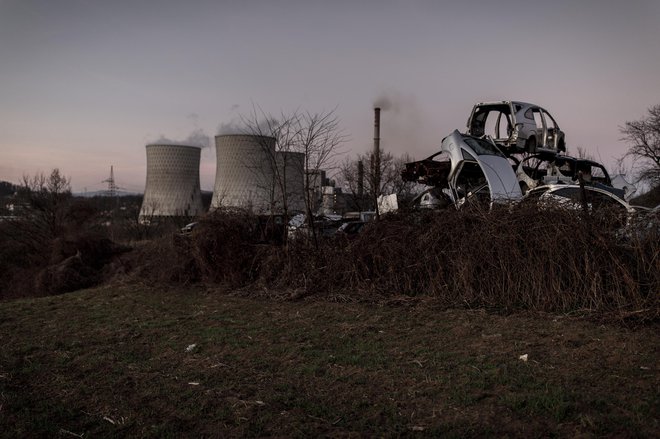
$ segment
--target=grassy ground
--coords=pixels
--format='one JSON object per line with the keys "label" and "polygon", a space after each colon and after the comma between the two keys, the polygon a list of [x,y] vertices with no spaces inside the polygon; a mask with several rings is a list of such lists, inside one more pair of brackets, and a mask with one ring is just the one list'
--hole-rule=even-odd
{"label": "grassy ground", "polygon": [[660,386],[657,324],[633,330],[565,316],[521,314],[504,316],[469,310],[442,311],[431,300],[377,305],[331,303],[319,301],[280,302],[234,297],[203,289],[165,291],[139,286],[111,286],[53,297],[0,303],[0,436],[94,437],[135,436],[157,437],[320,436],[435,436],[582,436],[651,437],[659,431]]}

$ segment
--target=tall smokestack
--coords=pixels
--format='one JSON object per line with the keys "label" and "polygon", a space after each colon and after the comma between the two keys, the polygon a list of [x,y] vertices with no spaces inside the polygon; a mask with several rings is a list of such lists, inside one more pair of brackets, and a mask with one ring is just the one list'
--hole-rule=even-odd
{"label": "tall smokestack", "polygon": [[380,154],[380,150],[379,146],[380,142],[380,111],[381,111],[380,107],[375,107],[374,110],[374,157],[379,158]]}
{"label": "tall smokestack", "polygon": [[373,177],[374,203],[376,214],[376,218],[379,218],[379,213],[377,200],[380,187],[380,115],[381,107],[374,107],[374,140],[373,163]]}

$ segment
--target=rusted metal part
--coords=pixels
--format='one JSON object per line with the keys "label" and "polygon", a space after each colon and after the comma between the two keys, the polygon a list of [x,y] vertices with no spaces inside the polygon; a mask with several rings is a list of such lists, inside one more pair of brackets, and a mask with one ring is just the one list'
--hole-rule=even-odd
{"label": "rusted metal part", "polygon": [[401,176],[404,181],[415,182],[426,185],[431,186],[444,188],[448,188],[448,178],[451,168],[451,163],[449,160],[441,161],[432,160],[432,156],[424,160],[406,163],[405,167],[401,173]]}

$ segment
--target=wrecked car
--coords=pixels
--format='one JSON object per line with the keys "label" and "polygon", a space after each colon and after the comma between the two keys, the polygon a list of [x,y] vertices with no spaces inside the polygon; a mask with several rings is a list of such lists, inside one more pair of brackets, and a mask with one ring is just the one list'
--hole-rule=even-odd
{"label": "wrecked car", "polygon": [[[334,236],[342,221],[341,215],[329,214],[323,215],[314,215],[313,223],[316,235],[316,236],[325,238]],[[297,214],[289,222],[287,227],[289,239],[294,239],[302,237],[306,237],[308,238],[312,236],[312,231],[310,230],[306,215],[304,214]]]}
{"label": "wrecked car", "polygon": [[338,237],[343,237],[349,239],[353,238],[359,234],[364,229],[368,222],[364,221],[350,221],[342,224],[337,230],[335,236]]}
{"label": "wrecked car", "polygon": [[527,205],[533,204],[542,209],[557,207],[572,210],[586,210],[590,212],[597,213],[599,218],[609,222],[618,228],[628,226],[640,212],[615,193],[616,189],[602,185],[598,186],[587,184],[582,185],[576,184],[549,184],[530,190],[520,204]]}
{"label": "wrecked car", "polygon": [[445,207],[454,204],[457,208],[468,202],[476,202],[490,206],[494,203],[500,203],[520,199],[522,195],[517,178],[507,158],[493,142],[485,138],[479,138],[461,133],[456,130],[442,140],[441,151],[423,160],[407,163],[401,174],[404,181],[418,182],[433,187],[415,198],[419,207],[427,207],[424,203],[428,202],[428,207]]}
{"label": "wrecked car", "polygon": [[529,190],[547,184],[577,184],[581,177],[585,183],[602,187],[623,199],[625,190],[613,188],[611,178],[603,165],[592,160],[576,158],[570,156],[542,153],[529,156],[520,161],[513,157],[509,158],[514,163],[515,171],[520,183],[523,194]]}
{"label": "wrecked car", "polygon": [[498,101],[496,102],[484,102],[475,104],[467,124],[467,134],[477,137],[483,137],[488,136],[507,153],[514,153],[527,152],[531,153],[544,152],[566,152],[565,134],[560,129],[554,118],[543,108],[537,105],[518,101]]}
{"label": "wrecked car", "polygon": [[584,184],[584,188],[577,184],[549,184],[530,190],[525,196],[523,202],[550,203],[554,202],[566,207],[578,209],[586,206],[590,210],[596,210],[607,209],[624,214],[634,213],[635,209],[615,193],[616,189],[605,186],[599,187]]}

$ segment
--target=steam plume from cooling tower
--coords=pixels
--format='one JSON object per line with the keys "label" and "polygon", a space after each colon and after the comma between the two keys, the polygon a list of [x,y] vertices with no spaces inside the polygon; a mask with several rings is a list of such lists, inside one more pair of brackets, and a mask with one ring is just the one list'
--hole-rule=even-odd
{"label": "steam plume from cooling tower", "polygon": [[276,131],[281,122],[274,118],[261,118],[255,121],[242,117],[237,117],[226,123],[219,123],[217,131],[217,135],[235,135],[239,134],[250,135],[255,135],[272,136]]}
{"label": "steam plume from cooling tower", "polygon": [[148,142],[151,144],[168,145],[180,145],[195,146],[201,148],[206,148],[210,147],[210,143],[211,139],[201,128],[195,128],[184,140],[174,140],[166,137],[162,135],[156,140],[152,142]]}

